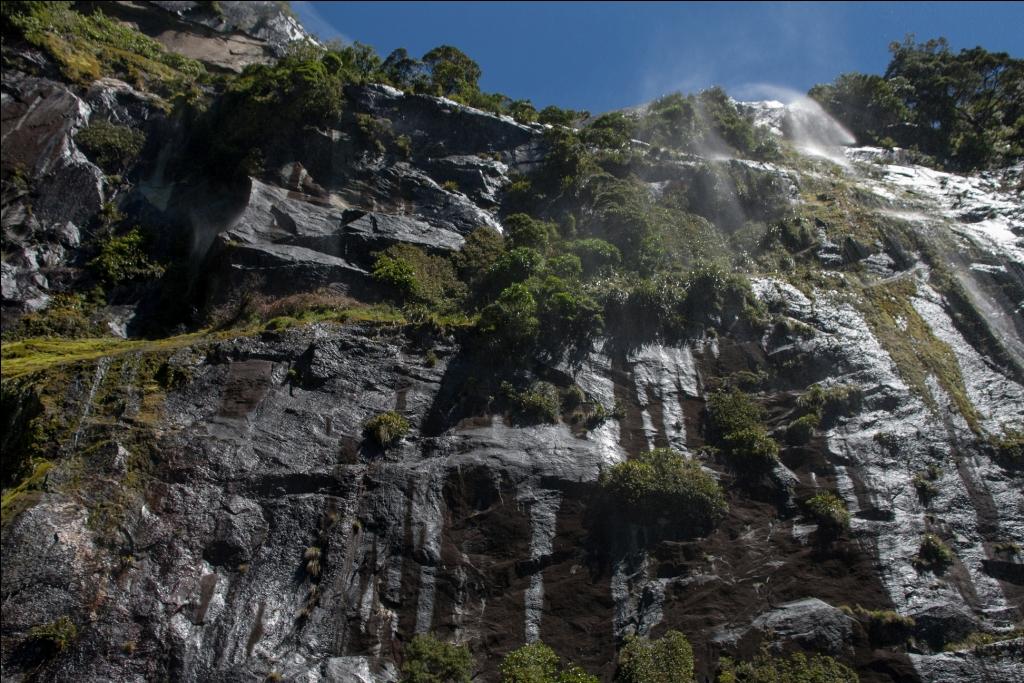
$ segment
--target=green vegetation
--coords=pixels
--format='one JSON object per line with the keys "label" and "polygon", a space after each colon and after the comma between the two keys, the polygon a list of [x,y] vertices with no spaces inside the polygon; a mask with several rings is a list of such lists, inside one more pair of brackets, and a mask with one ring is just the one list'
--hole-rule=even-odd
{"label": "green vegetation", "polygon": [[944,644],[943,650],[949,652],[968,650],[972,650],[992,644],[1024,637],[1024,628],[1017,628],[1007,632],[995,634],[979,631],[975,631],[960,641]]}
{"label": "green vegetation", "polygon": [[935,337],[928,325],[909,301],[916,293],[916,286],[912,280],[904,279],[865,288],[861,311],[876,337],[892,358],[901,376],[932,410],[938,411],[938,404],[928,387],[928,376],[933,375],[952,400],[970,428],[976,433],[980,433],[980,417],[967,395],[957,359],[950,347]]}
{"label": "green vegetation", "polygon": [[28,640],[36,647],[43,651],[44,656],[52,656],[57,654],[73,644],[78,637],[78,629],[74,622],[67,616],[63,616],[51,623],[32,627],[28,634]]}
{"label": "green vegetation", "polygon": [[714,86],[695,95],[671,94],[654,101],[636,124],[636,134],[638,138],[660,148],[668,148],[688,152],[720,151],[730,148],[743,155],[756,158],[771,158],[778,155],[773,140],[762,130],[753,126],[749,119],[741,115],[724,90]]}
{"label": "green vegetation", "polygon": [[523,391],[517,391],[509,382],[503,382],[501,386],[503,397],[508,404],[511,416],[514,424],[525,425],[543,423],[557,423],[559,416],[559,394],[557,388],[548,382],[536,381]]}
{"label": "green vegetation", "polygon": [[146,138],[145,133],[130,127],[116,124],[103,120],[92,121],[75,135],[75,141],[85,154],[108,174],[122,173],[135,160],[142,151]]}
{"label": "green vegetation", "polygon": [[1017,543],[1013,541],[1003,541],[994,544],[993,548],[993,552],[997,554],[1005,555],[1011,558],[1019,557],[1022,553],[1021,546]]}
{"label": "green vegetation", "polygon": [[990,444],[994,451],[996,460],[1004,467],[1011,470],[1019,470],[1024,469],[1024,430],[1008,428],[1001,436],[990,439]]}
{"label": "green vegetation", "polygon": [[717,683],[859,683],[859,678],[853,670],[829,656],[815,655],[809,658],[802,653],[795,653],[787,657],[776,657],[763,652],[751,662],[736,662],[728,658],[722,658]]}
{"label": "green vegetation", "polygon": [[454,644],[442,641],[431,635],[416,635],[406,647],[404,654],[405,659],[401,667],[402,683],[470,683],[473,661],[467,646]]}
{"label": "green vegetation", "polygon": [[697,535],[705,535],[724,517],[728,509],[724,494],[715,479],[702,468],[699,462],[690,459],[671,449],[659,448],[618,464],[601,473],[600,486],[618,508],[640,519],[653,520],[666,517],[677,526]]}
{"label": "green vegetation", "polygon": [[942,470],[937,466],[933,464],[924,471],[916,473],[912,479],[912,483],[920,500],[924,505],[928,505],[939,493],[938,487],[935,483],[942,475]]}
{"label": "green vegetation", "polygon": [[536,300],[524,284],[513,284],[503,290],[497,300],[483,309],[477,326],[478,330],[495,344],[499,350],[515,353],[520,353],[532,347],[539,331],[539,322],[536,316],[537,308]]}
{"label": "green vegetation", "polygon": [[792,445],[804,445],[808,443],[813,436],[815,429],[820,425],[820,417],[814,413],[805,415],[794,420],[787,426],[786,433],[786,442]]}
{"label": "green vegetation", "polygon": [[924,535],[918,552],[913,561],[914,566],[920,571],[931,571],[937,574],[942,574],[952,564],[954,557],[949,547],[937,535],[929,533]]}
{"label": "green vegetation", "polygon": [[1007,164],[1024,155],[1024,107],[1020,95],[1024,82],[1024,60],[1012,58],[1007,53],[991,53],[980,47],[952,52],[944,37],[917,44],[911,35],[901,43],[890,44],[891,59],[883,77],[856,73],[843,74],[832,83],[814,86],[808,94],[852,131],[860,143],[903,147],[916,150],[933,158],[941,166],[957,170],[967,170]]}
{"label": "green vegetation", "polygon": [[286,54],[273,64],[254,64],[247,66],[239,76],[231,81],[222,99],[211,112],[207,137],[198,143],[203,147],[197,151],[220,171],[259,175],[261,161],[272,147],[301,127],[330,124],[341,115],[344,101],[343,86],[356,75],[341,53],[308,43],[293,43]]}
{"label": "green vegetation", "polygon": [[573,241],[566,245],[569,252],[577,256],[580,260],[583,273],[589,276],[599,274],[606,270],[613,270],[621,264],[622,258],[620,250],[613,245],[603,240],[595,238],[589,238]]}
{"label": "green vegetation", "polygon": [[505,656],[499,668],[502,683],[597,683],[597,677],[590,675],[573,663],[563,663],[550,647],[541,642],[535,642],[521,647]]}
{"label": "green vegetation", "polygon": [[[35,462],[31,473],[13,488],[6,489],[0,501],[0,522],[5,525],[34,503],[36,497],[32,493],[44,490],[47,476],[54,463],[47,460],[40,460]],[[5,462],[4,469],[4,482],[9,482],[16,473],[9,463]],[[30,447],[36,445],[31,443]]]}
{"label": "green vegetation", "polygon": [[374,442],[380,447],[385,449],[397,445],[405,435],[409,432],[410,424],[406,418],[394,411],[387,411],[367,420],[362,431],[366,437]]}
{"label": "green vegetation", "polygon": [[547,249],[550,235],[553,233],[557,234],[557,228],[550,224],[535,220],[526,214],[516,213],[507,217],[503,222],[504,227],[507,231],[508,239],[512,247],[527,247],[535,249],[543,254]]}
{"label": "green vegetation", "polygon": [[502,256],[504,249],[504,239],[500,233],[489,227],[481,227],[469,234],[462,249],[455,258],[457,269],[462,280],[474,291],[481,288],[492,268]]}
{"label": "green vegetation", "polygon": [[821,419],[830,420],[841,415],[849,415],[859,409],[863,398],[863,392],[859,386],[851,385],[836,385],[826,388],[819,384],[815,384],[797,400],[797,406],[800,410],[810,415],[814,415]]}
{"label": "green vegetation", "polygon": [[72,339],[102,336],[109,331],[102,324],[93,321],[91,317],[98,304],[94,297],[87,298],[80,294],[55,294],[46,308],[40,311],[27,314],[19,319],[16,325],[8,326],[3,332],[3,342],[35,338],[61,338]]}
{"label": "green vegetation", "polygon": [[379,253],[373,266],[372,277],[401,302],[425,304],[437,311],[452,312],[457,311],[466,296],[466,287],[459,279],[453,262],[446,257],[429,254],[414,245],[406,244],[396,244]]}
{"label": "green vegetation", "polygon": [[562,108],[552,105],[541,110],[538,114],[537,120],[541,123],[560,126],[571,127],[575,123],[589,117],[589,112],[585,111],[576,111]]}
{"label": "green vegetation", "polygon": [[113,337],[73,339],[28,339],[2,344],[2,371],[5,380],[62,365],[95,360],[105,356],[116,357],[132,352],[151,353],[175,349],[209,340],[222,339],[240,334],[238,329],[211,334],[207,329],[203,331],[154,340],[128,339]]}
{"label": "green vegetation", "polygon": [[617,683],[691,683],[694,679],[694,661],[692,648],[684,635],[678,631],[670,630],[661,639],[653,640],[630,635],[626,638],[618,657],[618,668],[615,679]]}
{"label": "green vegetation", "polygon": [[777,442],[768,435],[763,423],[763,410],[746,394],[736,389],[713,392],[708,398],[707,405],[710,437],[732,466],[742,475],[757,475],[771,468],[778,460],[779,447]]}
{"label": "green vegetation", "polygon": [[89,262],[89,265],[101,280],[110,285],[115,286],[131,281],[143,279],[156,278],[163,274],[164,267],[150,260],[145,249],[145,238],[139,228],[133,228],[124,234],[116,237],[112,235],[101,240],[99,244],[99,254]]}
{"label": "green vegetation", "polygon": [[4,15],[5,33],[8,26],[20,33],[28,42],[42,50],[55,60],[63,75],[71,81],[86,85],[103,76],[113,76],[165,95],[174,94],[206,78],[205,69],[199,62],[165,50],[159,43],[127,25],[107,17],[100,10],[86,15],[74,10],[71,3],[58,2],[5,2]]}
{"label": "green vegetation", "polygon": [[865,609],[858,605],[852,608],[844,605],[840,608],[847,614],[859,620],[865,627],[872,643],[876,646],[888,646],[905,643],[911,637],[915,624],[914,619],[891,610],[871,610]]}
{"label": "green vegetation", "polygon": [[830,534],[840,533],[844,530],[848,529],[850,521],[850,515],[843,500],[837,495],[830,491],[823,491],[810,498],[806,503],[808,511],[818,524],[820,530]]}

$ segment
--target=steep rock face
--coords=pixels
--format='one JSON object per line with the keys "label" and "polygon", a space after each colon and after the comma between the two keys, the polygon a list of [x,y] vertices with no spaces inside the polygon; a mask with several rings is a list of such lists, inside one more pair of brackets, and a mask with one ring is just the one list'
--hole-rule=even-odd
{"label": "steep rock face", "polygon": [[[1019,168],[969,178],[932,171],[870,148],[856,148],[843,166],[681,159],[653,162],[640,175],[655,198],[673,182],[694,188],[700,214],[732,231],[748,218],[814,202],[805,186],[835,176],[872,198],[874,214],[896,222],[920,241],[833,234],[822,219],[807,250],[822,267],[818,284],[798,289],[780,273],[753,278],[753,292],[777,322],[772,328],[657,342],[602,337],[576,362],[527,359],[562,390],[577,387],[610,415],[585,429],[569,420],[523,427],[489,406],[467,416],[452,408],[486,364],[474,339],[416,325],[320,324],[291,329],[132,342],[5,375],[5,450],[31,430],[42,435],[31,473],[5,494],[2,547],[3,666],[10,680],[238,680],[276,675],[294,681],[396,681],[407,641],[428,631],[470,646],[479,681],[496,681],[500,656],[538,638],[608,681],[623,637],[681,630],[694,645],[699,681],[712,679],[719,657],[800,650],[829,653],[856,668],[862,681],[1024,680],[1020,637],[974,647],[956,644],[978,634],[1012,635],[1023,619],[1022,557],[1005,549],[1024,542],[1024,477],[1000,461],[989,439],[1024,423],[1020,320],[1022,212]],[[330,287],[369,301],[380,295],[369,277],[375,251],[404,242],[438,254],[455,253],[477,226],[501,227],[498,210],[512,174],[535,169],[545,156],[544,130],[446,101],[375,85],[348,87],[346,112],[332,129],[305,129],[269,157],[263,174],[226,187],[173,171],[177,144],[187,141],[188,121],[169,119],[151,99],[120,81],[104,80],[78,92],[54,80],[5,73],[3,99],[4,169],[22,168],[38,195],[5,194],[4,314],[42,307],[50,293],[68,290],[83,259],[80,232],[112,194],[131,217],[190,240],[192,274],[215,303],[246,289],[273,297]],[[703,464],[725,487],[731,512],[706,538],[682,535],[664,519],[640,522],[607,503],[597,482],[603,470],[657,447],[672,447]],[[807,388],[856,386],[860,400],[823,420],[806,443],[785,445],[778,464],[757,481],[746,481],[706,444],[708,393],[734,379],[754,382],[771,433],[783,441]],[[76,147],[73,134],[90,120],[144,127],[151,140],[122,195]],[[192,3],[156,3],[185,23],[260,39],[259,55],[271,54],[291,29],[247,14],[246,3],[226,3],[220,20]],[[806,512],[806,499],[824,490],[836,490],[851,514],[850,530],[832,539]],[[912,617],[910,644],[880,641],[856,606]],[[399,444],[382,450],[362,432],[367,419],[394,409],[411,427]],[[921,566],[918,556],[926,532],[941,538],[953,554],[945,572]],[[63,617],[76,624],[76,636],[58,653],[41,646],[38,629]],[[938,290],[921,245],[948,259],[961,289]],[[406,152],[374,140],[360,114],[409,143]],[[922,373],[914,348],[941,343]],[[892,328],[876,314],[885,302],[900,302]],[[851,266],[876,288],[855,293]],[[153,10],[122,3],[140,18]]]}
{"label": "steep rock face", "polygon": [[102,4],[101,8],[107,13],[131,23],[145,34],[157,40],[169,50],[203,62],[216,69],[239,72],[247,65],[269,62],[283,54],[290,42],[311,38],[301,24],[278,3],[268,0],[243,1],[227,0],[217,4],[174,0],[153,2],[120,1]]}
{"label": "steep rock face", "polygon": [[[51,277],[59,281],[68,259],[82,239],[80,231],[99,210],[104,198],[102,172],[85,158],[73,143],[73,134],[87,123],[91,110],[90,106],[64,86],[52,81],[13,74],[9,77],[5,74],[0,105],[2,109],[3,171],[22,179],[22,188],[14,182],[3,198],[3,223],[5,245],[2,269],[4,309],[37,310],[47,303]],[[37,196],[29,198],[27,188],[29,182],[42,189]]]}

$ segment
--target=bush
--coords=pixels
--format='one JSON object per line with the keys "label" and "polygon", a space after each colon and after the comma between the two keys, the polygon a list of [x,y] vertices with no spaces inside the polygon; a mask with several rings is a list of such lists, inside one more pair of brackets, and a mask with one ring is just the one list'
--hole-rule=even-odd
{"label": "bush", "polygon": [[474,288],[478,288],[486,277],[488,273],[504,252],[504,239],[500,233],[489,227],[481,227],[469,234],[462,249],[456,257],[456,267],[462,279]]}
{"label": "bush", "polygon": [[416,635],[404,650],[405,660],[401,666],[402,683],[470,683],[473,661],[467,646],[448,643],[440,640],[431,635]]}
{"label": "bush", "polygon": [[664,147],[690,152],[705,152],[710,149],[721,148],[724,144],[745,155],[764,158],[776,153],[770,142],[770,136],[754,127],[750,118],[741,114],[727,94],[719,87],[712,87],[696,95],[670,94],[652,102],[637,123],[637,137],[657,147]]}
{"label": "bush", "polygon": [[816,383],[798,399],[797,404],[800,409],[808,413],[812,413],[824,418],[829,419],[842,415],[849,415],[861,407],[863,392],[860,386],[854,385],[836,385],[826,388]]}
{"label": "bush", "polygon": [[585,119],[589,117],[589,112],[585,111],[576,111],[569,109],[563,109],[552,105],[546,107],[539,112],[538,119],[539,123],[570,127],[577,121]]}
{"label": "bush", "polygon": [[20,32],[28,42],[51,55],[65,78],[85,85],[102,76],[112,76],[132,82],[137,87],[151,86],[168,94],[206,75],[205,69],[200,62],[166,50],[160,43],[122,22],[107,17],[100,11],[85,15],[75,10],[70,2],[18,2],[4,4],[4,33],[6,39],[8,25]]}
{"label": "bush", "polygon": [[683,313],[688,323],[719,327],[730,327],[741,315],[752,320],[764,317],[763,305],[754,296],[747,278],[739,273],[729,273],[716,265],[707,263],[698,263],[687,276],[685,283],[686,297],[683,309]]}
{"label": "bush", "polygon": [[98,301],[90,301],[80,294],[54,294],[47,307],[41,311],[29,313],[21,317],[15,325],[6,327],[3,331],[3,340],[8,341],[23,339],[49,337],[74,338],[98,337],[109,335],[111,330],[99,322],[94,322],[90,317],[97,307]]}
{"label": "bush", "polygon": [[916,491],[919,498],[924,505],[928,505],[939,493],[938,487],[934,482],[938,480],[942,475],[942,470],[935,465],[930,465],[925,471],[916,473],[912,479],[912,483]]}
{"label": "bush", "polygon": [[763,652],[751,662],[735,662],[729,658],[722,658],[717,683],[859,683],[859,678],[853,670],[829,656],[815,655],[809,659],[802,653],[795,653],[786,658],[770,656],[767,652]]}
{"label": "bush", "polygon": [[733,389],[713,392],[708,398],[707,405],[710,430],[712,438],[721,439],[731,433],[760,425],[764,414],[763,409],[751,399],[749,395],[735,388]]}
{"label": "bush", "polygon": [[915,567],[920,571],[931,571],[937,574],[942,574],[953,562],[953,554],[949,547],[937,536],[929,533],[923,537],[918,553],[912,561]]}
{"label": "bush", "polygon": [[670,629],[662,638],[652,641],[647,638],[628,635],[618,657],[618,668],[615,680],[619,683],[691,683],[694,679],[694,661],[692,648],[683,634]]}
{"label": "bush", "polygon": [[75,134],[75,142],[88,157],[108,174],[122,173],[138,156],[142,151],[146,138],[143,132],[130,127],[116,124],[103,120],[96,120]]}
{"label": "bush", "polygon": [[635,134],[635,123],[630,117],[618,112],[612,112],[600,116],[581,132],[581,137],[585,143],[603,149],[616,150],[625,146]]}
{"label": "bush", "polygon": [[742,474],[756,475],[771,469],[778,461],[779,446],[777,442],[767,434],[763,426],[758,425],[746,428],[727,434],[720,444],[720,449],[733,467]]}
{"label": "bush", "polygon": [[164,271],[163,267],[149,260],[144,247],[145,238],[138,228],[133,228],[124,235],[107,237],[100,242],[99,254],[88,264],[102,280],[111,285],[117,285],[134,280],[159,277]]}
{"label": "bush", "polygon": [[579,257],[573,254],[563,254],[550,259],[547,264],[547,270],[558,278],[565,280],[578,280],[582,275],[583,270],[581,261]]}
{"label": "bush", "polygon": [[1007,429],[1002,436],[992,439],[990,443],[994,450],[996,459],[1005,469],[1018,470],[1024,469],[1024,430]]}
{"label": "bush", "polygon": [[911,637],[915,624],[914,619],[890,610],[867,610],[858,605],[853,609],[843,605],[842,610],[849,615],[855,617],[865,626],[872,644],[879,646],[889,646],[904,643]]}
{"label": "bush", "polygon": [[789,444],[794,445],[806,445],[814,435],[814,430],[819,426],[820,418],[815,414],[808,414],[796,419],[789,424],[786,430],[786,439]]}
{"label": "bush", "polygon": [[544,258],[540,252],[533,248],[527,247],[517,247],[500,255],[490,268],[487,276],[491,289],[499,291],[514,284],[519,283],[539,273],[544,263]]}
{"label": "bush", "polygon": [[613,501],[634,516],[648,520],[666,517],[677,523],[686,525],[689,531],[702,535],[708,533],[726,514],[728,507],[721,488],[712,476],[703,470],[698,462],[688,459],[672,449],[661,448],[653,450],[634,459],[617,464],[603,472],[600,479],[600,486]]}
{"label": "bush", "polygon": [[48,624],[35,626],[30,629],[28,635],[28,640],[46,656],[52,656],[64,650],[78,638],[78,628],[69,617],[63,616],[55,621]]}
{"label": "bush", "polygon": [[513,284],[502,291],[497,301],[485,307],[481,313],[476,329],[486,337],[495,347],[517,355],[532,347],[536,340],[539,329],[536,301],[527,287],[521,284]]}
{"label": "bush", "polygon": [[530,123],[537,122],[539,118],[538,112],[530,100],[518,100],[511,103],[508,108],[509,114],[517,121],[521,123]]}
{"label": "bush", "polygon": [[502,383],[501,389],[505,399],[509,404],[511,416],[515,424],[525,425],[543,423],[557,423],[559,416],[559,395],[555,386],[547,382],[538,381],[531,384],[529,388],[523,391],[517,391],[507,382]]}
{"label": "bush", "polygon": [[412,265],[403,259],[390,256],[386,254],[379,254],[374,263],[372,271],[372,276],[375,281],[390,290],[394,295],[403,300],[413,298],[419,286]]}
{"label": "bush", "polygon": [[821,530],[831,533],[837,533],[849,528],[850,516],[844,501],[832,491],[824,491],[814,496],[807,501],[806,505],[809,512],[814,518]]}
{"label": "bush", "polygon": [[551,227],[546,223],[535,220],[525,213],[517,213],[509,216],[503,221],[503,226],[506,230],[510,242],[513,247],[530,247],[544,253],[547,249]]}
{"label": "bush", "polygon": [[372,440],[379,446],[386,449],[395,445],[409,432],[410,424],[406,418],[394,411],[389,411],[377,415],[367,421],[364,425],[363,433],[367,438]]}
{"label": "bush", "polygon": [[567,249],[579,257],[585,275],[593,275],[607,268],[616,268],[621,264],[622,258],[621,253],[618,248],[606,241],[595,238],[587,238],[568,243]]}
{"label": "bush", "polygon": [[603,329],[603,319],[600,306],[592,299],[557,277],[549,276],[538,289],[538,319],[543,333],[542,338],[543,346],[555,354],[566,348],[570,348],[574,351],[588,351],[592,340]]}
{"label": "bush", "polygon": [[451,261],[443,256],[429,254],[414,245],[406,244],[396,244],[379,253],[372,272],[372,277],[387,288],[402,301],[423,304],[447,311],[457,310],[466,296],[466,287],[458,278],[456,270]]}
{"label": "bush", "polygon": [[248,65],[230,84],[223,98],[211,112],[207,139],[198,141],[197,155],[207,155],[220,173],[246,173],[253,176],[251,165],[242,162],[263,156],[303,127],[333,125],[343,112],[344,85],[353,78],[336,52],[312,43],[297,41],[290,45],[286,54],[274,63]]}
{"label": "bush", "polygon": [[506,655],[499,668],[502,683],[598,683],[597,677],[588,674],[573,663],[562,664],[561,660],[550,647],[540,641],[522,646]]}

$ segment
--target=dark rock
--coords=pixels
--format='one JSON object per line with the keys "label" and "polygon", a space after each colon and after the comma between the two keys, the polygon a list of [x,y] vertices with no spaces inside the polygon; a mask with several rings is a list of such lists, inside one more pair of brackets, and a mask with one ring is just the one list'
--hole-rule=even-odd
{"label": "dark rock", "polygon": [[940,650],[945,644],[960,641],[970,634],[978,630],[978,621],[967,609],[961,606],[946,604],[936,604],[911,615],[915,621],[914,635],[926,642],[934,649]]}

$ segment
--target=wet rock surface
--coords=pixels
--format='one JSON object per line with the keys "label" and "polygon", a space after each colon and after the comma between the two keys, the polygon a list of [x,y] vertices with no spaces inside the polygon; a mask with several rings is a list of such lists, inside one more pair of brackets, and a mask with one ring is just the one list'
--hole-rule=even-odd
{"label": "wet rock surface", "polygon": [[[997,457],[993,438],[1024,423],[1024,333],[1014,292],[1022,291],[1021,202],[1007,187],[1020,182],[1020,168],[971,177],[939,173],[878,150],[857,147],[832,172],[873,198],[878,215],[911,226],[920,243],[832,233],[828,221],[815,222],[806,249],[822,271],[814,284],[799,288],[779,273],[754,277],[751,288],[776,325],[668,341],[601,339],[574,361],[531,358],[529,372],[582,392],[606,409],[602,420],[523,426],[492,405],[460,413],[452,407],[480,372],[477,340],[408,324],[330,323],[191,338],[153,350],[94,354],[4,387],[4,412],[25,417],[46,409],[47,466],[4,502],[2,603],[4,680],[183,680],[396,681],[409,639],[428,632],[469,645],[478,663],[475,681],[496,681],[501,655],[539,639],[608,682],[614,677],[614,653],[625,637],[681,630],[694,646],[699,680],[712,680],[720,656],[750,658],[762,649],[829,653],[856,668],[862,681],[1024,681],[1020,637],[1011,637],[1024,619],[1024,562],[1024,476]],[[436,98],[378,85],[347,86],[345,112],[332,128],[305,128],[269,153],[263,170],[235,183],[175,172],[188,139],[188,125],[129,84],[107,78],[77,89],[48,78],[4,71],[3,299],[5,323],[74,288],[89,257],[90,226],[107,200],[153,230],[157,241],[187,236],[189,273],[208,305],[242,294],[275,297],[328,289],[368,302],[380,296],[370,274],[378,250],[409,243],[433,254],[456,254],[478,226],[501,228],[500,204],[515,175],[536,169],[546,153],[545,130]],[[694,539],[660,518],[639,522],[607,503],[597,482],[606,468],[662,446],[698,460],[726,489],[730,512],[712,533]],[[193,2],[119,3],[121,17],[225,70],[272,57],[298,30],[274,3],[221,3],[223,14]],[[717,162],[697,158],[651,162],[641,178],[655,197],[670,184],[720,183],[723,222],[731,226],[754,210],[763,221],[809,201],[804,185],[817,171],[735,159]],[[710,445],[705,404],[712,390],[743,382],[765,409],[765,429],[783,443],[779,462],[756,478],[742,476]],[[75,145],[76,131],[99,119],[146,131],[146,148],[118,186]],[[946,350],[922,377],[906,372],[906,352],[853,291],[853,274],[906,299],[894,325]],[[802,415],[799,399],[816,383],[827,389],[856,386],[859,399],[822,417],[803,444],[786,441],[787,427]],[[830,534],[808,515],[807,499],[834,490],[850,513],[849,530]],[[367,419],[396,410],[411,426],[399,443],[384,449],[363,434]],[[77,624],[75,640],[57,657],[46,657],[32,630],[63,617]],[[859,608],[913,618],[903,641],[878,643]],[[939,289],[919,245],[947,258],[962,289],[958,299]],[[937,536],[952,553],[947,567],[927,566],[919,556],[925,533]],[[122,335],[142,306],[127,295],[116,312]],[[766,103],[758,115],[781,130],[784,113]],[[5,421],[5,446],[28,418]],[[365,116],[388,134],[371,140]]]}

